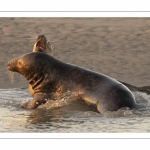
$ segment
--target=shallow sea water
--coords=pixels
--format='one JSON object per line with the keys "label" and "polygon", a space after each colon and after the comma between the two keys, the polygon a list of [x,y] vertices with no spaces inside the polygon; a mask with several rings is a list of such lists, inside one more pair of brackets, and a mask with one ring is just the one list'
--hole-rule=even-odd
{"label": "shallow sea water", "polygon": [[27,89],[14,88],[12,89],[0,89],[0,107],[1,111],[0,116],[0,132],[17,133],[60,133],[120,133],[145,133],[150,132],[150,127],[149,129],[150,123],[150,96],[144,93],[136,92],[134,93],[137,102],[139,106],[135,109],[131,110],[128,108],[123,108],[117,111],[113,112],[107,112],[103,115],[96,112],[82,102],[76,101],[70,96],[66,96],[58,101],[49,101],[45,104],[36,109],[30,110],[24,109],[20,107],[21,103],[24,101],[32,99]]}

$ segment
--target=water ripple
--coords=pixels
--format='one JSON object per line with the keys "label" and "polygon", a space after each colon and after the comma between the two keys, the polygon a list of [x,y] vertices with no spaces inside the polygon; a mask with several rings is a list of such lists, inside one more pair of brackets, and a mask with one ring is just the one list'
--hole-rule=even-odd
{"label": "water ripple", "polygon": [[86,132],[93,132],[91,133],[98,132],[129,132],[149,132],[150,121],[149,116],[150,118],[150,96],[144,93],[136,92],[134,93],[138,106],[136,109],[131,110],[128,108],[122,108],[117,111],[111,112],[107,112],[103,115],[93,111],[82,103],[78,104],[77,105],[76,101],[69,96],[58,101],[50,101],[36,109],[30,110],[24,109],[19,107],[22,101],[29,99],[30,100],[32,99],[29,94],[28,89],[0,89],[0,107],[1,111],[0,118],[0,132],[57,132],[66,133],[73,132],[77,132],[81,133]]}

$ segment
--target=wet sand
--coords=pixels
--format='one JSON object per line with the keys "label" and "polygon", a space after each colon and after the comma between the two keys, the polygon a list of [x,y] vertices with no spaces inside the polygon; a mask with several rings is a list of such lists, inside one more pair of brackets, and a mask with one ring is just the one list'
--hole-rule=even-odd
{"label": "wet sand", "polygon": [[83,67],[105,74],[114,78],[131,84],[137,86],[141,86],[150,85],[150,58],[149,60],[150,52],[150,18],[0,18],[1,25],[0,28],[0,74],[0,88],[10,88],[27,87],[27,83],[26,79],[22,76],[15,73],[13,85],[9,78],[7,68],[7,63],[9,60],[19,56],[25,53],[32,51],[33,45],[35,41],[36,35],[43,34],[47,37],[48,40],[53,41],[54,53],[54,57],[65,62],[74,64]]}

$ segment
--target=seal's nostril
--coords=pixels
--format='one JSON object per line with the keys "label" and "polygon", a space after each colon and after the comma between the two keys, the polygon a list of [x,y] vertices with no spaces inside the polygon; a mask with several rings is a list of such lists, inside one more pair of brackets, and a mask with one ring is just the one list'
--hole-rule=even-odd
{"label": "seal's nostril", "polygon": [[9,61],[7,64],[8,69],[12,68],[11,67],[11,63]]}
{"label": "seal's nostril", "polygon": [[9,62],[8,61],[7,66],[10,66],[11,63]]}

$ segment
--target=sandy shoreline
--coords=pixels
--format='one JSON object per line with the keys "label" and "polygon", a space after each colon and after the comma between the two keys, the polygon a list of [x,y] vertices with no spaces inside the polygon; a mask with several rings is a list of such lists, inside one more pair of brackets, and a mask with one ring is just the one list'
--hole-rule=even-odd
{"label": "sandy shoreline", "polygon": [[54,57],[65,62],[70,63],[90,69],[107,75],[119,80],[138,86],[150,85],[150,68],[149,70],[150,62],[149,58],[150,54],[150,18],[0,18],[1,25],[0,30],[1,37],[0,38],[0,83],[0,88],[8,88],[27,87],[27,82],[25,78],[15,73],[14,79],[14,83],[12,85],[8,76],[7,65],[8,61],[25,53],[32,51],[33,44],[34,44],[36,35],[43,34],[50,40],[53,41],[54,51]]}

